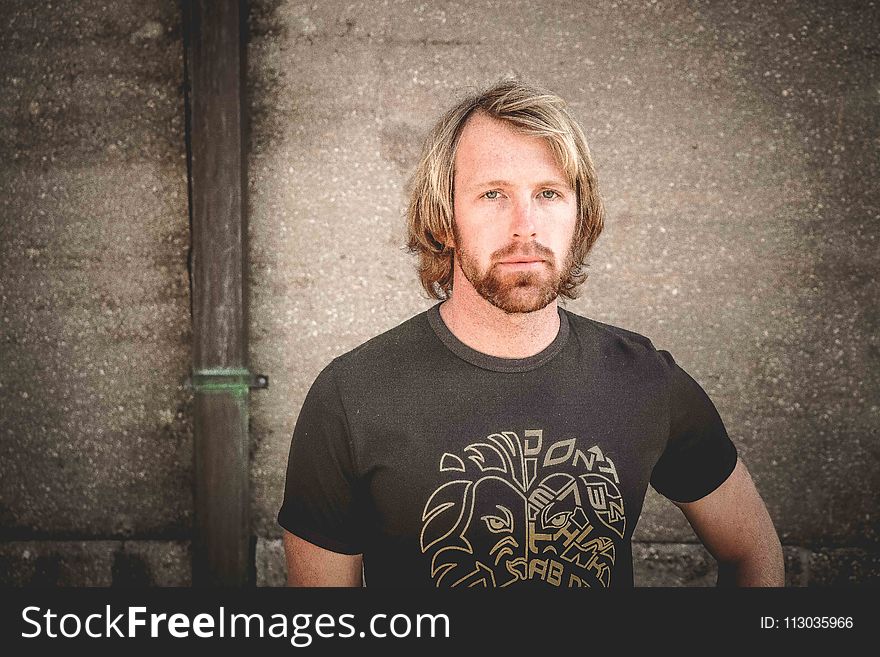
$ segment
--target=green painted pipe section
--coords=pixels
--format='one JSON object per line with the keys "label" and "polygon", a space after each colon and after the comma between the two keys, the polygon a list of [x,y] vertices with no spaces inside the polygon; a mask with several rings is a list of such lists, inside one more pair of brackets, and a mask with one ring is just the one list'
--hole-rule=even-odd
{"label": "green painted pipe section", "polygon": [[252,375],[247,368],[213,368],[193,371],[190,384],[195,392],[225,392],[245,396],[250,392]]}

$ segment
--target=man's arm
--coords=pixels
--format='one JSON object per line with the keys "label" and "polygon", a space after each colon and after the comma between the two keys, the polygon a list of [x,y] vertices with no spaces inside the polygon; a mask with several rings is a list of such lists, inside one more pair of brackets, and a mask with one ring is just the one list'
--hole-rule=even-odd
{"label": "man's arm", "polygon": [[288,571],[288,586],[307,587],[358,587],[362,585],[362,555],[350,555],[333,552],[317,546],[285,530],[283,535]]}
{"label": "man's arm", "polygon": [[675,503],[681,510],[706,548],[718,562],[718,586],[784,586],[784,565],[781,544],[768,512],[743,462],[737,458],[737,463],[729,478],[714,491],[700,500],[688,503]]}

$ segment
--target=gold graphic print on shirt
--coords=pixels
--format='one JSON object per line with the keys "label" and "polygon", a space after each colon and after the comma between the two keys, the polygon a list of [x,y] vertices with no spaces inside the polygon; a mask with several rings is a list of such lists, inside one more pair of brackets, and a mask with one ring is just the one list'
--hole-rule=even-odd
{"label": "gold graphic print on shirt", "polygon": [[421,551],[430,557],[431,575],[437,587],[479,586],[503,587],[530,580],[540,580],[556,586],[609,586],[615,558],[614,537],[623,538],[626,524],[623,500],[614,463],[597,445],[582,451],[573,437],[546,444],[542,429],[524,431],[523,440],[513,430],[495,433],[464,448],[462,455],[443,453],[438,469],[454,479],[438,487],[427,501],[422,515]]}

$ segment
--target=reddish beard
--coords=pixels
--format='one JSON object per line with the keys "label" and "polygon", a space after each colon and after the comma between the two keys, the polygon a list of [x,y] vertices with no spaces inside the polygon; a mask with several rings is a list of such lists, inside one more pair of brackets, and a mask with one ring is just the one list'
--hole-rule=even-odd
{"label": "reddish beard", "polygon": [[[457,256],[461,270],[477,292],[491,304],[509,314],[533,312],[542,309],[558,297],[564,286],[565,279],[571,267],[572,255],[569,249],[562,268],[557,268],[555,254],[548,248],[535,242],[524,245],[513,243],[491,254],[489,269],[482,272],[477,261],[462,244],[460,237],[456,234]],[[543,259],[541,269],[532,271],[504,271],[500,261],[518,257]]]}

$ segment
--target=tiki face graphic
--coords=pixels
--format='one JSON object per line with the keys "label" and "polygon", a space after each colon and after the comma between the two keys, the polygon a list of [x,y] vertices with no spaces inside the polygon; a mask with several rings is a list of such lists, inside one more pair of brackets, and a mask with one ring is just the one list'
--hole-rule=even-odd
{"label": "tiki face graphic", "polygon": [[561,440],[544,449],[542,430],[526,430],[522,441],[517,433],[508,431],[488,435],[485,440],[468,445],[461,456],[444,453],[439,468],[451,478],[430,496],[422,516],[421,551],[430,557],[431,575],[437,586],[505,586],[537,580],[558,586],[608,586],[615,557],[614,536],[622,539],[625,529],[625,516],[614,463],[595,446],[585,451],[576,448],[574,439]]}

